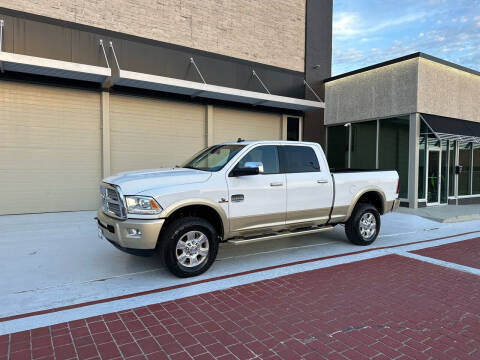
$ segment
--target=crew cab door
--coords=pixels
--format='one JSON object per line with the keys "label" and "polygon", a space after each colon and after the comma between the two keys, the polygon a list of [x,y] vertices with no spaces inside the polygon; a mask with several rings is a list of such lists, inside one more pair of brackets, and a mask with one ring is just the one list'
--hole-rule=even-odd
{"label": "crew cab door", "polygon": [[[277,226],[283,226],[285,223],[286,211],[286,175],[280,173],[280,164],[277,146],[273,145],[260,145],[252,149],[238,161],[232,169],[227,174],[227,181],[229,196],[229,208],[230,230],[242,232],[264,228],[273,228]],[[254,175],[236,176],[232,176],[232,170],[243,167],[248,163],[255,162],[263,167],[263,173]]]}
{"label": "crew cab door", "polygon": [[333,199],[333,183],[330,174],[323,161],[319,161],[324,155],[320,150],[308,145],[285,145],[280,148],[282,172],[286,172],[287,192],[287,209],[286,224],[322,225],[328,221]]}

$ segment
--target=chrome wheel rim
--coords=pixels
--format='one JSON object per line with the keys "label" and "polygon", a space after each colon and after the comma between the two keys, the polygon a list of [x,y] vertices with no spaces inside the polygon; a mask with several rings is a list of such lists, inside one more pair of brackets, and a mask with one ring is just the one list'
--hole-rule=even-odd
{"label": "chrome wheel rim", "polygon": [[377,225],[375,216],[371,213],[367,212],[368,213],[363,214],[360,220],[359,227],[360,233],[363,239],[365,240],[369,239],[375,235],[376,233],[376,229]]}
{"label": "chrome wheel rim", "polygon": [[200,231],[190,231],[181,236],[181,237],[178,241],[176,247],[176,256],[177,260],[182,266],[190,268],[197,266],[201,264],[205,261],[208,256],[209,250],[209,244],[208,237]]}

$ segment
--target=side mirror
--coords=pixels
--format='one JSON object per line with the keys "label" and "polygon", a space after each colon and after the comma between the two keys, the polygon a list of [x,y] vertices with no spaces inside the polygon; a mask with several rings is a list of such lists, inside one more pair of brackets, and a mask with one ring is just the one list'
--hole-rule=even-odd
{"label": "side mirror", "polygon": [[235,167],[230,174],[231,177],[245,176],[263,174],[264,170],[263,165],[263,163],[259,162],[246,162],[243,167]]}

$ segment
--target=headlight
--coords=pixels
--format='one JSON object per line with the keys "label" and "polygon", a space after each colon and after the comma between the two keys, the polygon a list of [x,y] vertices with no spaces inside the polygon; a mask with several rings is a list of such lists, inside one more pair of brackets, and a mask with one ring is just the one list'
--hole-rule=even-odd
{"label": "headlight", "polygon": [[128,213],[132,214],[136,214],[153,215],[160,214],[163,209],[161,207],[153,198],[144,196],[127,196],[125,197],[127,208]]}

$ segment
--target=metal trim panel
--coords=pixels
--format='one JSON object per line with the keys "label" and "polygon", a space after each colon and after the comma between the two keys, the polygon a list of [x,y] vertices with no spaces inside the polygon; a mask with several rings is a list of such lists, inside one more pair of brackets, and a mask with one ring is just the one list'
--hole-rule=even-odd
{"label": "metal trim panel", "polygon": [[111,69],[107,68],[70,62],[56,60],[6,52],[0,52],[0,65],[4,70],[18,72],[41,75],[79,80],[102,83],[111,76]]}
{"label": "metal trim panel", "polygon": [[186,95],[229,101],[253,105],[259,105],[285,109],[307,111],[324,108],[324,102],[315,101],[281,96],[214,85],[154,75],[123,70],[120,70],[114,82],[117,85],[127,86]]}

